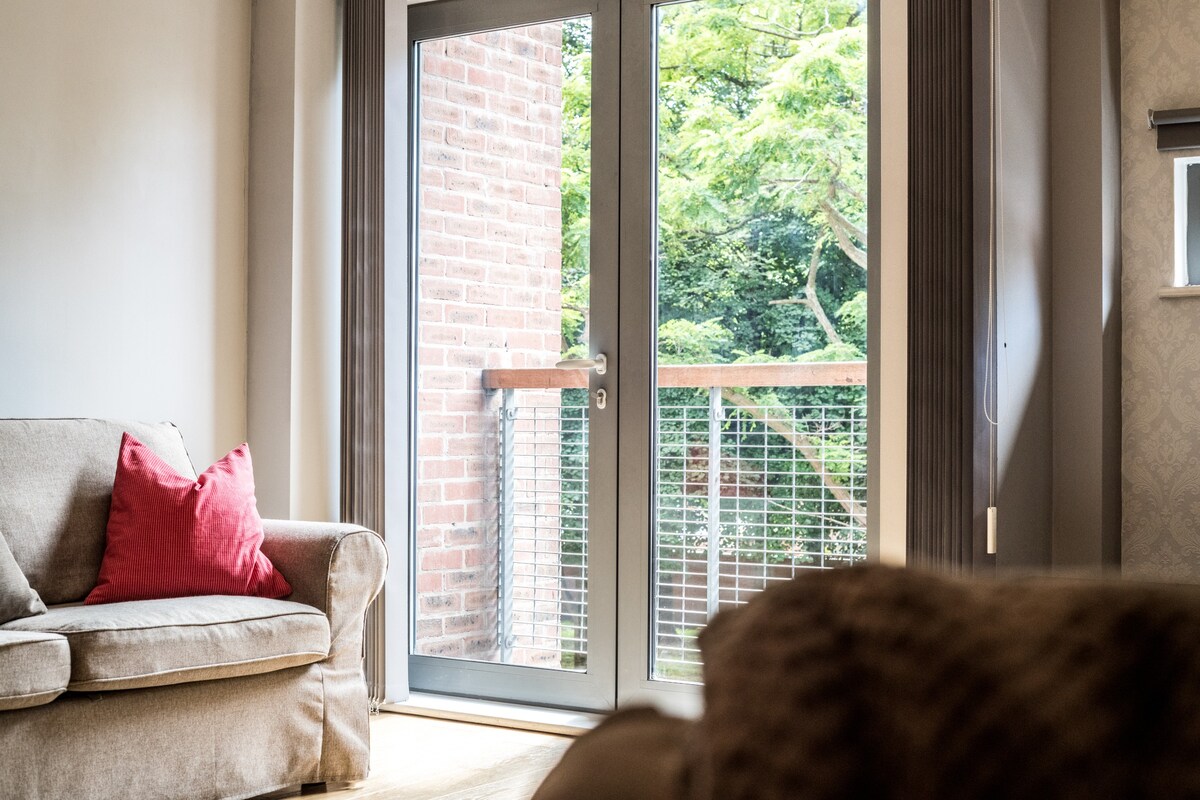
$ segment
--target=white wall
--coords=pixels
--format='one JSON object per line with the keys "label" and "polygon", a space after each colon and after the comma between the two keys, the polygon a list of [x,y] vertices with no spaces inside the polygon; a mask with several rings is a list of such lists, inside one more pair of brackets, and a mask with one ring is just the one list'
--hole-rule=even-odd
{"label": "white wall", "polygon": [[202,468],[246,436],[246,193],[251,3],[244,0],[5,0],[0,3],[0,416],[100,416],[175,421],[182,429],[196,465]]}
{"label": "white wall", "polygon": [[878,248],[878,278],[870,288],[878,325],[872,329],[870,347],[871,358],[869,380],[875,387],[872,436],[872,467],[868,506],[870,555],[885,564],[904,565],[907,557],[907,482],[908,224],[908,21],[906,4],[882,0],[879,5],[879,118],[874,122],[880,126],[879,157],[877,176],[879,183],[878,236],[870,241],[870,249]]}
{"label": "white wall", "polygon": [[341,171],[342,167],[341,10],[337,0],[309,0],[297,11],[297,39],[295,129],[295,226],[293,243],[296,271],[293,299],[295,308],[292,409],[294,425],[291,438],[293,492],[290,507],[293,519],[338,519],[340,514],[341,386]]}
{"label": "white wall", "polygon": [[255,0],[253,14],[250,140],[249,241],[249,314],[248,433],[255,456],[258,506],[263,516],[302,519],[337,519],[340,511],[341,111],[340,7],[336,0]]}

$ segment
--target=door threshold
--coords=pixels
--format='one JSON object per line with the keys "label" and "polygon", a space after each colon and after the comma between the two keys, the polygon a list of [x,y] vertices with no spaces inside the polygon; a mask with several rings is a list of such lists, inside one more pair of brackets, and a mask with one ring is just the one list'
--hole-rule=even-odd
{"label": "door threshold", "polygon": [[604,719],[603,714],[519,704],[422,692],[412,692],[406,701],[382,704],[382,711],[458,721],[568,736],[577,736],[592,729]]}

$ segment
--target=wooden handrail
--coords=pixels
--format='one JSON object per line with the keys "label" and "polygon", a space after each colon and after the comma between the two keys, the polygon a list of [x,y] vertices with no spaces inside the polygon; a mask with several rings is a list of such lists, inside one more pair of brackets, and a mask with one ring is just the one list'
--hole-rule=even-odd
{"label": "wooden handrail", "polygon": [[682,365],[660,366],[658,370],[658,385],[663,388],[800,386],[836,386],[865,385],[867,376],[866,361],[858,362],[824,362],[714,365]]}
{"label": "wooden handrail", "polygon": [[[658,387],[663,388],[709,388],[785,386],[849,386],[866,384],[867,365],[865,361],[850,362],[821,362],[711,365],[666,365],[658,367]],[[483,371],[482,381],[484,389],[549,389],[588,388],[588,370],[542,369],[492,369]]]}
{"label": "wooden handrail", "polygon": [[563,389],[588,387],[588,371],[580,369],[562,370],[554,368],[544,369],[491,369],[483,371],[482,380],[484,389]]}

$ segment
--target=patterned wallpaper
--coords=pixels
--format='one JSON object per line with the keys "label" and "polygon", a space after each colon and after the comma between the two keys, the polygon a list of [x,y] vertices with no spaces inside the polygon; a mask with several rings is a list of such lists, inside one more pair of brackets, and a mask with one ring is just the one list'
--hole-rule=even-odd
{"label": "patterned wallpaper", "polygon": [[1122,315],[1123,327],[1122,558],[1124,574],[1131,577],[1200,581],[1200,298],[1160,299],[1157,290],[1172,283],[1174,250],[1173,221],[1173,160],[1179,155],[1200,155],[1196,152],[1158,153],[1146,120],[1147,109],[1200,107],[1200,3],[1195,0],[1122,0]]}

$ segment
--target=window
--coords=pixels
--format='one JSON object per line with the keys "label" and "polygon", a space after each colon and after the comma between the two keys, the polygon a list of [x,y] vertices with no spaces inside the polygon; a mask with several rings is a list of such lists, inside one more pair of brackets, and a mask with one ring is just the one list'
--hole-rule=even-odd
{"label": "window", "polygon": [[1175,159],[1175,227],[1176,233],[1174,286],[1200,286],[1200,157],[1186,157]]}

